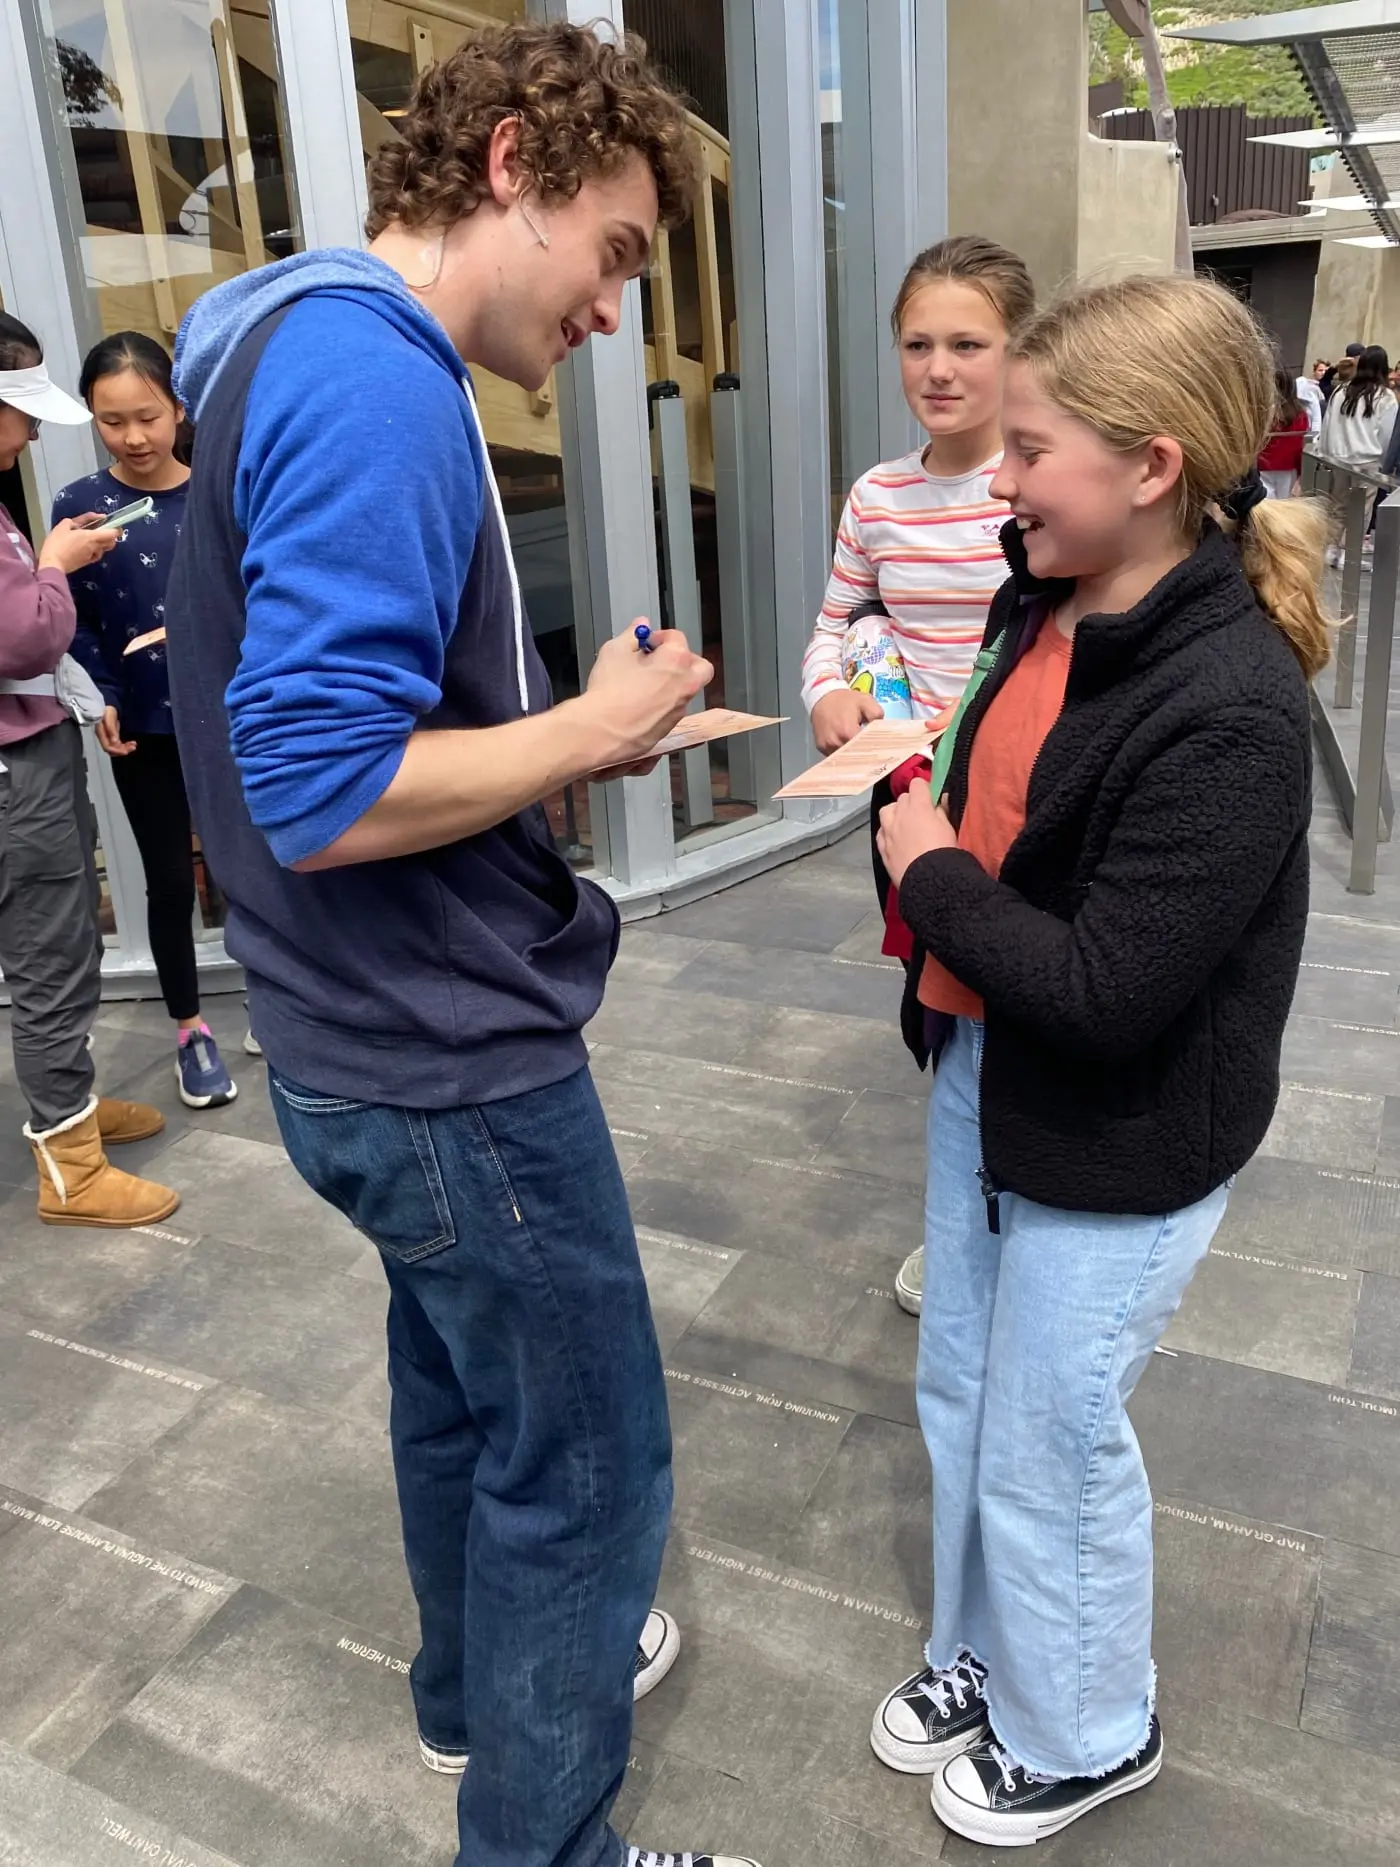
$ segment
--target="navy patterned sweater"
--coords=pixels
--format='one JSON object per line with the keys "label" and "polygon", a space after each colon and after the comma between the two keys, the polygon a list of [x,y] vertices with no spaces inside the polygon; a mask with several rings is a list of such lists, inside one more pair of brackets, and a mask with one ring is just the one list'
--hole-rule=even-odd
{"label": "navy patterned sweater", "polygon": [[[152,494],[153,514],[128,528],[117,546],[96,563],[73,574],[69,580],[77,612],[77,628],[72,651],[118,713],[122,733],[127,737],[174,732],[164,643],[123,655],[127,643],[164,625],[166,587],[184,517],[188,485]],[[102,470],[66,486],[55,500],[52,519],[74,518],[91,511],[114,511],[133,504],[142,494],[116,480],[110,471]]]}

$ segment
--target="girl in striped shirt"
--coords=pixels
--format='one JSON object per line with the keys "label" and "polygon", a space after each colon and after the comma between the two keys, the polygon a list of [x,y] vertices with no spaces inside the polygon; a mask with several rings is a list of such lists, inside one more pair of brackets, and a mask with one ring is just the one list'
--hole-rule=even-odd
{"label": "girl in striped shirt", "polygon": [[882,603],[908,672],[916,717],[934,717],[956,703],[972,670],[992,596],[1006,573],[998,538],[1009,509],[990,495],[990,482],[1001,461],[1000,413],[1004,348],[1009,334],[1034,308],[1034,289],[1026,267],[1015,254],[978,235],[950,237],[917,256],[904,279],[892,315],[906,400],[928,439],[922,448],[871,469],[853,487],[843,514],[827,594],[804,660],[803,694],[819,751],[831,753],[882,712],[875,699],[845,686],[841,649],[850,614],[859,606]]}

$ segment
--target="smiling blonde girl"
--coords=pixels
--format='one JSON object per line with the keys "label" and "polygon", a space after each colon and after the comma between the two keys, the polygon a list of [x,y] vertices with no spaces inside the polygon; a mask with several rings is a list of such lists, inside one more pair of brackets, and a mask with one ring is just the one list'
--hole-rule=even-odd
{"label": "smiling blonde girl", "polygon": [[1310,773],[1308,682],[1329,654],[1318,592],[1326,517],[1310,500],[1265,500],[1254,462],[1276,412],[1272,360],[1262,332],[1234,296],[1204,281],[1140,279],[1079,292],[1017,333],[1007,371],[1004,462],[991,488],[1016,514],[1004,537],[1013,576],[994,600],[986,629],[991,666],[960,722],[943,803],[920,783],[882,813],[881,849],[917,946],[904,1025],[919,1060],[934,1054],[918,1409],[934,1472],[934,1615],[925,1664],[877,1707],[871,1744],[893,1769],[933,1776],[933,1807],[946,1826],[987,1845],[1026,1846],[1155,1779],[1163,1759],[1152,1656],[1152,1498],[1126,1404],[1224,1214],[1232,1178],[1262,1143],[1278,1098],[1281,1045],[1307,924]]}

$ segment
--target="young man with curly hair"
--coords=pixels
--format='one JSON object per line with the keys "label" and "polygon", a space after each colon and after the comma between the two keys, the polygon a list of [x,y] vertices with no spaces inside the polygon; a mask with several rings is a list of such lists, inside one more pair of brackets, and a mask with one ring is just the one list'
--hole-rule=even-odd
{"label": "young man with curly hair", "polygon": [[491,29],[426,74],[370,170],[369,251],[309,252],[218,288],[196,304],[179,335],[177,381],[200,430],[182,545],[167,597],[172,694],[195,822],[229,901],[226,946],[247,971],[251,1016],[287,1151],[304,1178],[378,1246],[387,1277],[392,1449],[422,1643],[410,1675],[424,1762],[460,1776],[461,1867],[636,1867],[607,1819],[628,1761],[633,1696],[675,1658],[675,1625],[651,1612],[671,1503],[670,1438],[661,1365],[623,1184],[580,1034],[599,1003],[619,932],[614,905],[556,855],[540,799],[602,767],[633,767],[678,718],[711,670],[669,631],[644,655],[627,632],[604,647],[583,694],[554,708],[523,610],[507,531],[465,363],[536,391],[575,345],[617,329],[623,287],[643,269],[655,228],[683,216],[696,159],[682,108],[645,62],[642,46],[562,25]]}

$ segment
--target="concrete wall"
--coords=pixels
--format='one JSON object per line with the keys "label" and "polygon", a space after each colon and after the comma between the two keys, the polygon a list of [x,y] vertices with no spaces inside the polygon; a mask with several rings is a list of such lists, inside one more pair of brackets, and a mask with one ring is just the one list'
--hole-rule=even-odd
{"label": "concrete wall", "polygon": [[980,232],[1022,255],[1045,296],[1077,274],[1080,167],[1086,120],[1087,46],[1083,0],[947,0],[947,34],[949,231],[955,233]]}
{"label": "concrete wall", "polygon": [[1325,357],[1334,360],[1342,355],[1348,341],[1382,344],[1394,363],[1400,355],[1400,248],[1372,249],[1350,247],[1335,243],[1323,243],[1307,345],[1309,357]]}
{"label": "concrete wall", "polygon": [[1078,276],[1085,281],[1099,283],[1138,273],[1168,274],[1173,270],[1180,173],[1167,148],[1155,143],[1104,140],[1086,134],[1081,155],[1079,218]]}
{"label": "concrete wall", "polygon": [[1379,332],[1383,261],[1396,256],[1380,250],[1347,246],[1335,241],[1322,243],[1306,347],[1310,362],[1315,356],[1335,360],[1342,356],[1349,341],[1384,341]]}
{"label": "concrete wall", "polygon": [[1172,270],[1176,173],[1164,151],[1154,145],[1100,141],[1087,133],[1087,40],[1083,0],[947,0],[949,232],[979,232],[1008,245],[1025,259],[1043,298],[1078,278],[1107,279],[1138,271]]}

